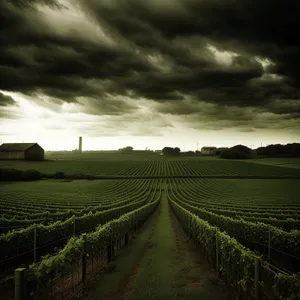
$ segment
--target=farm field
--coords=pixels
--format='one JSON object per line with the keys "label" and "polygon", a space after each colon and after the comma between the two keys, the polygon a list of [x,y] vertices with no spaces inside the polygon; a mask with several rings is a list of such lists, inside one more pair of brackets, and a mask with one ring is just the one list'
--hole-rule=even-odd
{"label": "farm field", "polygon": [[[0,223],[1,232],[0,239],[1,248],[0,261],[1,270],[4,271],[4,265],[11,265],[11,259],[16,257],[22,259],[23,255],[25,261],[31,263],[33,258],[34,249],[38,249],[45,253],[53,251],[54,246],[62,246],[71,236],[79,236],[83,233],[93,231],[97,226],[105,224],[114,219],[148,205],[159,199],[161,186],[160,180],[133,180],[122,181],[72,181],[44,180],[37,182],[26,182],[0,183],[0,210],[1,214]],[[35,246],[33,240],[34,235],[36,241]]]}
{"label": "farm field", "polygon": [[276,179],[266,179],[262,180],[248,179],[242,179],[244,180],[225,178],[227,179],[177,179],[169,181],[172,191],[183,191],[186,199],[196,198],[200,205],[206,205],[219,206],[223,208],[227,207],[249,209],[255,209],[264,211],[267,207],[272,210],[281,209],[290,209],[292,213],[300,209],[300,189],[299,180],[295,179],[284,180]]}
{"label": "farm field", "polygon": [[199,217],[224,231],[231,236],[239,240],[242,244],[256,252],[260,255],[268,256],[269,260],[275,265],[283,267],[286,269],[299,270],[300,266],[300,193],[299,180],[290,180],[286,181],[276,180],[259,180],[219,179],[188,179],[178,180],[169,181],[169,187],[168,194],[169,200],[175,202]]}
{"label": "farm field", "polygon": [[267,165],[284,167],[289,168],[295,168],[299,169],[300,167],[300,158],[261,158],[257,159],[251,159],[250,162]]}
{"label": "farm field", "polygon": [[78,175],[82,174],[86,175],[103,176],[170,176],[239,176],[293,176],[300,177],[300,169],[294,168],[287,168],[278,166],[253,163],[246,161],[230,160],[224,160],[213,157],[189,157],[171,158],[160,156],[155,154],[149,155],[115,154],[97,154],[83,153],[79,158],[77,154],[72,154],[67,157],[64,155],[57,155],[55,159],[47,160],[41,162],[19,161],[0,161],[0,168],[13,168],[21,170],[26,170],[33,169],[45,174],[53,174],[59,171],[69,175]]}
{"label": "farm field", "polygon": [[[300,179],[276,179],[276,176],[300,176],[300,169],[260,164],[255,162],[232,160],[221,160],[213,157],[169,158],[156,155],[89,154],[64,158],[58,155],[54,160],[40,162],[0,161],[0,168],[35,169],[44,173],[54,173],[61,170],[67,174],[112,175],[133,176],[125,179],[87,180],[47,179],[29,182],[0,182],[0,262],[1,276],[5,277],[15,267],[23,262],[29,269],[32,277],[41,282],[51,276],[51,280],[63,271],[70,270],[79,257],[89,249],[89,255],[96,255],[115,240],[120,244],[120,238],[144,222],[160,206],[158,224],[152,222],[154,232],[151,248],[141,261],[143,271],[135,274],[132,293],[134,299],[142,299],[147,296],[142,282],[149,282],[149,286],[153,293],[157,285],[162,284],[169,285],[169,290],[165,290],[165,296],[186,295],[189,299],[196,299],[197,289],[188,297],[186,283],[174,293],[170,280],[177,271],[169,276],[159,269],[162,265],[152,262],[152,257],[157,256],[167,266],[174,264],[171,252],[175,239],[176,231],[171,225],[173,212],[187,234],[197,240],[202,237],[199,243],[206,248],[208,255],[215,265],[216,254],[215,236],[219,231],[225,248],[234,240],[240,249],[248,249],[252,264],[256,255],[279,270],[284,270],[292,274],[300,271]],[[224,178],[187,178],[191,176],[219,176]],[[140,179],[135,177],[152,175],[154,179]],[[252,179],[238,179],[237,176],[252,176]],[[222,272],[228,272],[228,265]],[[264,179],[254,178],[265,175]],[[210,299],[219,299],[217,295]],[[34,264],[28,267],[35,260]]]}
{"label": "farm field", "polygon": [[141,161],[135,160],[128,160],[124,156],[122,160],[108,160],[99,158],[99,160],[84,159],[78,160],[46,160],[41,162],[11,161],[0,161],[0,168],[14,168],[22,170],[34,169],[42,173],[53,174],[59,171],[69,175],[73,174],[96,175],[109,175],[130,176],[163,175],[163,164],[158,160],[150,160],[146,159]]}
{"label": "farm field", "polygon": [[44,180],[36,182],[24,182],[0,183],[0,223],[3,228],[6,219],[7,226],[10,218],[21,224],[23,219],[30,226],[30,219],[33,223],[59,220],[63,220],[73,215],[79,216],[88,213],[93,213],[102,211],[111,208],[138,201],[146,201],[151,196],[153,191],[156,193],[157,181],[153,180],[137,180],[134,179],[126,181],[118,180],[94,181],[82,180],[84,181],[50,180]]}
{"label": "farm field", "polygon": [[163,194],[161,205],[157,209],[155,213],[148,222],[140,235],[138,235],[134,245],[129,245],[120,256],[116,257],[115,263],[116,267],[116,271],[109,274],[103,274],[99,282],[95,282],[88,287],[86,292],[87,296],[78,298],[81,300],[89,300],[104,299],[108,300],[119,299],[137,300],[148,299],[181,299],[194,300],[198,299],[215,300],[223,300],[228,299],[229,294],[224,282],[217,279],[215,275],[210,269],[206,261],[199,257],[197,247],[189,241],[171,211],[166,198],[166,194]]}

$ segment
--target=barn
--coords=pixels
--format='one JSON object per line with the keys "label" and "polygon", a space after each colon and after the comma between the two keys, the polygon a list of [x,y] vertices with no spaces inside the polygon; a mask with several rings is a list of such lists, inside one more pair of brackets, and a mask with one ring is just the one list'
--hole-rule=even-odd
{"label": "barn", "polygon": [[9,160],[32,160],[39,161],[44,160],[44,149],[41,147],[36,143],[3,143],[0,147],[0,159]]}
{"label": "barn", "polygon": [[211,147],[202,147],[201,150],[201,154],[204,155],[216,155],[216,152],[217,148],[215,147],[209,146]]}

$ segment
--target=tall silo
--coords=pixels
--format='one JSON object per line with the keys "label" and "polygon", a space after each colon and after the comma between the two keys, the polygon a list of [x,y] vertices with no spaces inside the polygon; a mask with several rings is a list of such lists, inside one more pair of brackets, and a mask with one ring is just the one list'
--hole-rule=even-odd
{"label": "tall silo", "polygon": [[79,153],[82,153],[82,137],[79,137]]}

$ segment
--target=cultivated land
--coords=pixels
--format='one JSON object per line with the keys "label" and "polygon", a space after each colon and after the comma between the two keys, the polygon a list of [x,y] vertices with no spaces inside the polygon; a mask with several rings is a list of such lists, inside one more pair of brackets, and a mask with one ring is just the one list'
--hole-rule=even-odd
{"label": "cultivated land", "polygon": [[[283,270],[293,274],[300,271],[300,179],[300,169],[280,166],[283,159],[264,159],[249,161],[229,161],[210,157],[168,158],[153,154],[149,155],[83,153],[85,154],[51,155],[52,160],[40,162],[0,161],[0,168],[33,169],[49,174],[59,171],[69,174],[132,176],[126,179],[88,180],[43,180],[32,182],[0,182],[0,254],[1,277],[5,278],[21,263],[28,265],[37,260],[28,270],[38,284],[36,290],[46,290],[40,282],[48,282],[69,272],[85,252],[89,253],[87,271],[91,260],[113,241],[120,241],[118,245],[124,244],[121,237],[149,218],[137,239],[132,241],[129,246],[139,256],[136,260],[125,248],[115,261],[119,275],[114,273],[100,277],[105,283],[108,277],[116,281],[117,295],[107,290],[108,299],[149,299],[150,295],[155,299],[173,298],[178,299],[222,299],[225,289],[204,263],[199,263],[193,249],[201,249],[212,267],[216,266],[218,248],[220,268],[223,277],[250,295],[254,296],[254,262],[257,254],[263,262],[267,261],[269,265],[262,264],[265,272],[278,268],[264,278],[264,292],[272,296],[275,277]],[[282,290],[275,292],[279,295],[295,293],[295,297],[281,299],[299,299],[294,277],[280,277],[284,284],[277,284]],[[100,289],[88,289],[91,299],[101,299],[99,295],[105,291]],[[187,244],[180,225],[198,245],[192,246]],[[284,160],[285,165],[297,164],[298,160]],[[156,175],[157,179],[133,178]],[[49,299],[64,299],[60,295]],[[250,178],[239,179],[239,175]],[[157,211],[151,216],[158,204]],[[70,291],[76,291],[76,285]]]}
{"label": "cultivated land", "polygon": [[184,299],[191,300],[195,299],[218,300],[222,300],[229,299],[228,291],[224,283],[216,278],[215,274],[209,268],[207,262],[198,255],[198,249],[188,240],[175,217],[172,213],[168,204],[168,200],[164,192],[161,203],[156,212],[132,246],[128,249],[124,250],[116,260],[116,270],[110,274],[102,276],[99,282],[95,282],[90,285],[87,292],[88,296],[81,298],[87,300],[103,299],[110,300],[124,299],[133,300],[160,299]]}
{"label": "cultivated land", "polygon": [[249,161],[251,162],[268,165],[284,167],[291,168],[295,168],[299,169],[300,167],[300,158],[262,158],[258,159],[253,159]]}
{"label": "cultivated land", "polygon": [[40,162],[18,161],[0,161],[0,168],[14,168],[22,170],[34,169],[42,173],[51,174],[60,171],[68,175],[77,174],[91,175],[128,176],[225,176],[295,176],[300,177],[300,169],[285,168],[278,166],[259,164],[248,161],[232,160],[224,160],[212,157],[205,157],[167,158],[156,154],[142,155],[111,153],[113,154],[94,154],[88,153],[80,155],[78,154],[70,154],[69,158],[66,155],[46,156],[49,160]]}

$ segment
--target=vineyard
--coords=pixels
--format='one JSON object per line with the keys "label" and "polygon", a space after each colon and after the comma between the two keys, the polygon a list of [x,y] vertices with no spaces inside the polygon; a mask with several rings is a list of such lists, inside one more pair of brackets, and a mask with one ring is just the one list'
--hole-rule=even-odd
{"label": "vineyard", "polygon": [[242,161],[234,161],[222,160],[215,158],[196,157],[186,158],[168,158],[153,154],[151,155],[136,155],[108,154],[104,155],[88,154],[83,154],[79,160],[75,154],[67,159],[63,156],[59,156],[54,160],[47,160],[40,162],[16,161],[0,161],[0,168],[8,169],[13,168],[21,170],[36,170],[44,174],[53,174],[57,172],[62,172],[68,175],[79,174],[98,176],[130,176],[134,177],[141,176],[238,176],[284,176],[295,177],[300,178],[300,169],[260,164]]}
{"label": "vineyard", "polygon": [[[105,249],[110,253],[111,249],[128,243],[128,233],[133,232],[145,222],[157,208],[161,201],[167,201],[187,234],[197,242],[215,266],[217,259],[218,272],[229,275],[235,285],[245,291],[250,290],[253,296],[254,263],[258,259],[267,264],[268,268],[276,268],[272,281],[277,280],[285,287],[275,290],[283,299],[299,299],[299,290],[294,285],[296,273],[300,272],[300,190],[299,179],[292,178],[300,176],[300,169],[238,161],[227,161],[210,158],[167,158],[156,155],[141,156],[109,154],[103,155],[88,154],[84,157],[68,159],[64,157],[42,162],[32,162],[0,161],[0,168],[33,169],[46,173],[64,172],[68,174],[113,175],[131,176],[133,178],[108,180],[42,180],[34,182],[0,182],[0,270],[0,294],[6,295],[1,300],[11,299],[11,294],[3,292],[10,289],[1,284],[18,266],[23,265],[29,270],[31,280],[30,287],[38,293],[62,274],[69,274],[81,258],[88,264],[86,253],[93,257]],[[226,176],[223,178],[189,178],[189,176]],[[133,177],[153,175],[154,179],[139,179]],[[238,179],[234,176],[253,176],[253,179]],[[287,293],[295,293],[295,298],[284,298]],[[242,269],[236,267],[238,275],[231,270],[238,263]],[[279,176],[286,176],[291,178],[283,180],[275,178]],[[255,179],[256,176],[266,176],[266,179]],[[182,178],[169,179],[173,176]],[[269,294],[274,291],[270,287]],[[263,270],[267,273],[265,264]]]}
{"label": "vineyard", "polygon": [[300,158],[265,158],[261,159],[261,158],[259,159],[252,159],[251,162],[268,165],[274,166],[278,166],[292,168],[300,168]]}
{"label": "vineyard", "polygon": [[[300,188],[297,180],[286,182],[271,180],[258,181],[254,180],[247,180],[240,183],[236,180],[178,180],[170,181],[169,186],[169,199],[177,203],[202,219],[223,230],[249,248],[264,256],[275,265],[294,271],[300,270],[300,261],[296,259],[300,252],[300,207],[299,202]],[[295,260],[291,259],[295,256]]]}

